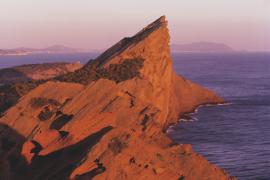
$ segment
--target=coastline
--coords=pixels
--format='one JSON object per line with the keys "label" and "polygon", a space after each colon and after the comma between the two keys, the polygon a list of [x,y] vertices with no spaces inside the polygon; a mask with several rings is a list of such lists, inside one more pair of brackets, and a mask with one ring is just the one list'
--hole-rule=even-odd
{"label": "coastline", "polygon": [[[192,149],[196,154],[197,152],[193,150],[192,146],[194,145],[190,144],[175,142],[170,134],[170,133],[175,131],[174,127],[175,128],[179,123],[185,122],[189,122],[198,121],[199,119],[191,116],[194,115],[198,112],[199,109],[203,107],[220,106],[225,106],[233,104],[234,103],[228,102],[224,100],[224,102],[212,103],[204,103],[197,106],[191,111],[186,112],[181,114],[185,116],[184,118],[182,117],[182,119],[180,115],[180,117],[175,123],[171,123],[167,128],[165,132],[165,134],[169,139],[173,141],[173,143],[182,146],[185,148]],[[219,166],[217,164],[211,163],[213,165],[221,169],[225,174],[230,175],[230,174],[227,170],[223,169]],[[230,179],[233,180],[237,180],[237,177],[233,176],[230,176]],[[202,156],[204,158],[209,162],[209,160],[202,155],[198,153],[198,155]]]}
{"label": "coastline", "polygon": [[[233,103],[225,101],[224,102],[212,103],[204,103],[197,106],[190,111],[189,111],[182,113],[181,114],[178,120],[174,123],[170,123],[166,129],[165,131],[167,135],[169,132],[170,131],[174,131],[173,128],[178,124],[182,122],[187,122],[196,121],[200,120],[191,116],[195,114],[196,114],[200,108],[204,107],[219,106],[224,106],[233,104]],[[184,117],[181,117],[181,115],[183,116],[184,114]]]}

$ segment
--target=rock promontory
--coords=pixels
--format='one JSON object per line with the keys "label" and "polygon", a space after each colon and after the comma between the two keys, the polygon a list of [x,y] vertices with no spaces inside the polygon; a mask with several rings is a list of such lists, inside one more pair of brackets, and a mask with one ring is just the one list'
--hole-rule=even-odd
{"label": "rock promontory", "polygon": [[210,163],[204,158],[193,151],[191,145],[176,144],[166,135],[165,130],[171,123],[176,123],[182,114],[190,111],[202,104],[224,102],[221,98],[211,91],[196,84],[176,74],[173,68],[169,44],[170,38],[165,17],[161,17],[143,29],[132,37],[124,38],[94,60],[92,60],[80,69],[46,82],[33,89],[20,98],[16,105],[6,111],[0,121],[0,179],[74,179],[78,180],[91,179],[111,179],[115,180],[128,179],[176,179],[208,179],[217,180],[233,179],[225,171]]}

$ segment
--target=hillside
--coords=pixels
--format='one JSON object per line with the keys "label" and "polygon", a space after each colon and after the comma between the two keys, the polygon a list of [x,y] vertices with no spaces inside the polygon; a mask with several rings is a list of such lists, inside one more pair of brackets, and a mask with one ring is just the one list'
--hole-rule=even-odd
{"label": "hillside", "polygon": [[0,120],[1,124],[0,129],[0,179],[74,179],[78,180],[91,179],[180,179],[210,179],[217,180],[233,179],[225,171],[210,163],[205,159],[193,151],[191,145],[183,144],[175,144],[165,133],[168,126],[178,120],[183,113],[192,111],[201,104],[224,102],[214,93],[176,74],[173,69],[169,45],[169,37],[166,18],[162,17],[149,25],[132,37],[124,38],[94,60],[90,61],[82,68],[70,73],[57,77],[53,80],[42,83],[21,97],[17,104],[6,111],[4,115]]}

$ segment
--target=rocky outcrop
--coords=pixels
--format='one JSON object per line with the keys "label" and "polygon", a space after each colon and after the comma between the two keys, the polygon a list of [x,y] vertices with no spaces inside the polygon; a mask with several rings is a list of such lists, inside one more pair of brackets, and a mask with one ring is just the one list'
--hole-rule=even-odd
{"label": "rocky outcrop", "polygon": [[18,66],[9,68],[1,69],[0,70],[0,84],[4,84],[11,83],[21,82],[33,80],[41,80],[48,79],[71,72],[72,72],[82,67],[82,63],[81,65],[79,61],[75,63],[53,63],[35,64],[31,64]]}
{"label": "rocky outcrop", "polygon": [[32,90],[20,99],[16,106],[10,108],[0,120],[2,124],[17,133],[22,140],[15,141],[14,149],[21,150],[22,159],[18,159],[19,165],[12,169],[9,160],[1,161],[6,167],[4,177],[22,177],[26,179],[171,179],[231,179],[228,174],[191,150],[191,145],[177,145],[164,133],[169,124],[177,122],[181,114],[191,111],[200,104],[224,102],[223,100],[212,92],[176,74],[173,70],[169,46],[169,35],[165,16],[157,20],[132,37],[125,38],[79,70],[57,78],[58,81],[47,82]]}

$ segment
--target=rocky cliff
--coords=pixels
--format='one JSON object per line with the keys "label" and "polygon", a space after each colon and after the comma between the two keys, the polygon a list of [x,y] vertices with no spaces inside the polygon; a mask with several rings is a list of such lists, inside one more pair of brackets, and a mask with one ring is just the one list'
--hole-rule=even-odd
{"label": "rocky cliff", "polygon": [[78,70],[40,85],[22,97],[17,104],[8,110],[0,120],[0,179],[126,179],[222,179],[232,179],[223,170],[211,164],[205,159],[192,151],[191,145],[182,145],[176,144],[169,139],[164,132],[170,123],[176,123],[182,113],[189,112],[201,104],[223,102],[223,100],[212,92],[174,73],[172,66],[172,60],[169,47],[169,35],[165,16],[157,20],[132,37],[125,38],[110,48],[97,58]]}

